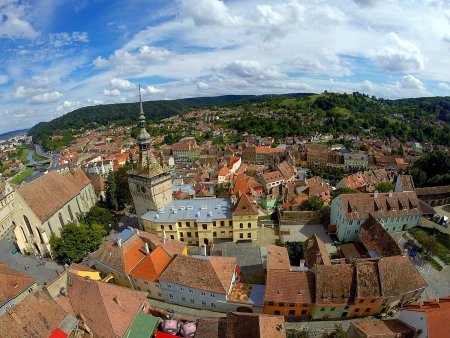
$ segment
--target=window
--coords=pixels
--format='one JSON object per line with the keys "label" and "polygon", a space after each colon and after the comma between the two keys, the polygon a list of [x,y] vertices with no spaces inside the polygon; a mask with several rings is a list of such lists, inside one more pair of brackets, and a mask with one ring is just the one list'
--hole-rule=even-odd
{"label": "window", "polygon": [[295,304],[294,303],[290,303],[289,306],[290,307],[295,307]]}
{"label": "window", "polygon": [[164,225],[162,225],[160,226],[161,230],[164,230]]}
{"label": "window", "polygon": [[195,232],[195,237],[198,238],[198,232]]}
{"label": "window", "polygon": [[251,233],[247,233],[247,238],[251,238]]}
{"label": "window", "polygon": [[240,233],[239,235],[239,239],[240,237],[242,240],[243,236],[243,233]]}
{"label": "window", "polygon": [[229,237],[233,237],[233,232],[231,231],[229,231]]}
{"label": "window", "polygon": [[189,292],[192,293],[193,292],[192,289],[189,289]]}
{"label": "window", "polygon": [[74,221],[75,223],[75,221],[71,208],[69,204],[68,206],[68,212],[73,223]]}
{"label": "window", "polygon": [[277,310],[275,311],[274,312],[275,315],[280,315],[280,311]]}
{"label": "window", "polygon": [[248,228],[251,228],[251,223],[249,221],[248,226]]}
{"label": "window", "polygon": [[183,237],[184,236],[182,232],[180,232],[179,235],[182,239]]}
{"label": "window", "polygon": [[229,226],[232,226],[232,221],[229,221]]}
{"label": "window", "polygon": [[224,221],[220,221],[220,226],[223,227],[225,226],[225,222]]}
{"label": "window", "polygon": [[321,312],[325,311],[325,308],[322,307],[320,310]]}
{"label": "window", "polygon": [[361,309],[357,308],[355,309],[355,313],[359,312],[360,310]]}
{"label": "window", "polygon": [[280,307],[284,307],[285,305],[285,303],[284,302],[280,302],[279,305]]}
{"label": "window", "polygon": [[201,292],[201,295],[204,296],[206,295],[205,292]]}
{"label": "window", "polygon": [[166,286],[171,289],[173,287],[169,284]]}
{"label": "window", "polygon": [[310,305],[305,303],[301,305],[304,307],[308,307]]}
{"label": "window", "polygon": [[289,310],[289,315],[294,316],[295,314],[295,310]]}
{"label": "window", "polygon": [[361,304],[365,301],[361,299],[362,300],[359,300],[360,305]]}
{"label": "window", "polygon": [[178,222],[178,226],[181,227],[182,227],[182,222]]}
{"label": "window", "polygon": [[173,294],[169,294],[169,298],[173,298]]}
{"label": "window", "polygon": [[307,310],[302,310],[301,313],[302,315],[306,315],[307,314]]}
{"label": "window", "polygon": [[187,232],[187,237],[191,238],[189,237],[191,237],[191,232]]}
{"label": "window", "polygon": [[344,310],[348,310],[349,308],[349,306],[345,306]]}
{"label": "window", "polygon": [[273,301],[269,301],[271,302],[268,302],[269,307],[270,306],[274,306],[274,302]]}
{"label": "window", "polygon": [[213,221],[213,226],[216,227],[216,221]]}
{"label": "window", "polygon": [[202,224],[202,228],[203,230],[207,230],[207,224]]}
{"label": "window", "polygon": [[210,296],[214,298],[215,297],[214,293],[211,293]]}
{"label": "window", "polygon": [[33,234],[32,230],[31,225],[28,218],[26,217],[28,216],[23,215],[24,220],[27,228],[30,235],[34,235]]}
{"label": "window", "polygon": [[189,227],[190,227],[190,222],[186,222],[186,226]]}
{"label": "window", "polygon": [[173,230],[173,229],[172,225],[169,225],[169,230]]}
{"label": "window", "polygon": [[368,313],[370,310],[370,308],[366,308],[365,311],[365,313]]}
{"label": "window", "polygon": [[217,237],[217,232],[214,231],[213,233],[213,237]]}
{"label": "window", "polygon": [[335,307],[333,307],[332,306],[331,311],[335,311]]}
{"label": "window", "polygon": [[358,234],[358,230],[354,230],[355,235],[357,232]]}
{"label": "window", "polygon": [[192,297],[190,300],[191,303],[195,303],[195,301]]}
{"label": "window", "polygon": [[182,287],[179,288],[181,289],[179,290],[184,291],[184,288]]}
{"label": "window", "polygon": [[173,239],[174,239],[174,235],[170,235],[170,238]]}
{"label": "window", "polygon": [[202,301],[202,305],[205,306],[206,306],[206,302],[204,301]]}
{"label": "window", "polygon": [[215,307],[215,304],[213,303],[211,303],[211,307]]}
{"label": "window", "polygon": [[373,303],[371,304],[375,303],[375,299],[371,299],[370,303]]}
{"label": "window", "polygon": [[243,223],[239,223],[241,224],[239,225],[242,230],[243,227]]}
{"label": "window", "polygon": [[182,297],[182,301],[185,302],[186,302],[186,298],[184,297]]}
{"label": "window", "polygon": [[49,229],[51,234],[53,235],[54,233],[51,225],[49,221],[48,222],[48,227]]}
{"label": "window", "polygon": [[144,284],[147,285],[148,285],[148,281],[145,281]]}

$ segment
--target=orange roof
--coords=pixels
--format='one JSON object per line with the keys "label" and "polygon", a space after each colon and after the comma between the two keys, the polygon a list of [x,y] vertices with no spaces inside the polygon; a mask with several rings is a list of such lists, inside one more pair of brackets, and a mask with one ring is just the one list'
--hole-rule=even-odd
{"label": "orange roof", "polygon": [[250,201],[248,196],[246,194],[242,194],[240,198],[233,208],[232,212],[233,216],[247,216],[258,215],[258,211],[256,206]]}
{"label": "orange roof", "polygon": [[129,247],[127,251],[124,252],[123,258],[124,268],[125,272],[127,272],[134,268],[145,256],[144,252],[140,249],[145,245],[143,241],[139,239],[139,240],[134,243]]}
{"label": "orange roof", "polygon": [[256,153],[274,153],[283,152],[286,150],[281,148],[261,147],[255,147]]}
{"label": "orange roof", "polygon": [[231,170],[226,167],[223,167],[219,170],[218,175],[219,176],[226,176],[230,171]]}
{"label": "orange roof", "polygon": [[163,248],[159,246],[142,260],[135,268],[131,270],[130,275],[143,279],[151,281],[156,281],[160,274],[162,273],[169,263],[171,259],[171,257]]}
{"label": "orange roof", "polygon": [[243,174],[240,174],[236,175],[236,180],[233,189],[233,193],[237,193],[239,191],[243,193],[244,194],[248,194],[249,192],[249,188],[248,184],[247,175]]}
{"label": "orange roof", "polygon": [[290,271],[290,263],[287,248],[274,245],[267,245],[267,271],[274,270],[283,270]]}
{"label": "orange roof", "polygon": [[427,301],[422,304],[412,304],[405,307],[405,310],[415,311],[419,312],[423,312],[426,316],[428,329],[428,337],[433,338],[447,337],[450,330],[450,296],[437,300]]}

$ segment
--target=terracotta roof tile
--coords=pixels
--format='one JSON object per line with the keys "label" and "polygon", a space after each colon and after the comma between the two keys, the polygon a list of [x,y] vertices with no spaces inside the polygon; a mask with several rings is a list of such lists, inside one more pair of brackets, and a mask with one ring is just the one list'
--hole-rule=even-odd
{"label": "terracotta roof tile", "polygon": [[286,330],[284,317],[262,314],[253,314],[245,313],[229,312],[227,315],[227,338],[275,338],[279,337],[282,338],[286,337]]}
{"label": "terracotta roof tile", "polygon": [[251,202],[249,198],[246,194],[242,194],[237,203],[233,206],[232,213],[235,216],[258,215],[258,210],[256,206]]}
{"label": "terracotta roof tile", "polygon": [[272,270],[285,270],[290,271],[290,263],[287,248],[274,245],[267,245],[267,271]]}
{"label": "terracotta roof tile", "polygon": [[378,265],[383,296],[394,296],[414,291],[420,289],[425,288],[427,284],[423,277],[422,277],[408,257],[404,256],[395,256],[391,257],[380,258]]}
{"label": "terracotta roof tile", "polygon": [[[388,338],[392,337],[413,338],[414,336],[414,329],[406,325],[397,319],[390,319],[386,320],[379,320],[363,322],[364,321],[354,322],[350,324],[356,328],[358,333],[363,333],[365,338]],[[353,327],[348,332],[354,332]]]}
{"label": "terracotta roof tile", "polygon": [[137,266],[130,271],[131,276],[150,281],[154,282],[164,270],[167,266],[171,260],[171,256],[161,247],[157,247],[156,249],[139,262]]}
{"label": "terracotta roof tile", "polygon": [[176,256],[171,263],[160,276],[160,280],[202,290],[220,293],[227,294],[229,290],[235,269],[236,262],[236,258],[224,257],[208,257],[208,259],[198,258],[182,255],[184,256]]}
{"label": "terracotta roof tile", "polygon": [[161,245],[166,252],[172,257],[176,255],[182,255],[186,249],[187,245],[185,245],[187,244],[177,240],[169,240],[167,241]]}
{"label": "terracotta roof tile", "polygon": [[81,318],[96,335],[106,337],[122,337],[138,312],[142,310],[143,306],[147,304],[147,293],[136,291],[104,282],[91,280],[74,274],[69,272],[68,275],[69,280],[68,285],[68,297],[77,316]]}
{"label": "terracotta roof tile", "polygon": [[377,262],[371,261],[360,260],[355,262],[356,274],[356,297],[361,299],[362,298],[381,298],[381,288],[378,276],[378,271]]}
{"label": "terracotta roof tile", "polygon": [[81,169],[77,169],[73,172],[69,172],[64,174],[54,171],[48,173],[27,184],[23,185],[17,190],[25,201],[40,220],[45,221],[68,202],[78,195],[83,188],[90,183],[90,181]]}
{"label": "terracotta roof tile", "polygon": [[271,301],[275,302],[298,303],[312,304],[315,300],[314,293],[314,274],[309,271],[283,271],[269,270],[267,274],[267,279],[265,293],[265,302]]}
{"label": "terracotta roof tile", "polygon": [[354,275],[354,269],[353,265],[347,264],[337,264],[335,265],[320,265],[316,266],[317,271],[316,274],[316,304],[347,304],[353,302],[355,290]]}
{"label": "terracotta roof tile", "polygon": [[36,279],[21,272],[14,269],[8,265],[0,262],[0,306],[5,303],[21,294],[24,291],[32,286],[36,281]]}
{"label": "terracotta roof tile", "polygon": [[363,230],[358,235],[360,240],[365,247],[371,257],[375,258],[378,257],[384,257],[400,255],[402,254],[402,251],[395,240],[392,237],[372,215],[369,215],[369,217],[362,225]]}
{"label": "terracotta roof tile", "polygon": [[310,269],[317,264],[331,265],[331,261],[328,253],[324,243],[317,235],[313,235],[307,239],[304,244],[305,249],[304,253],[305,263]]}

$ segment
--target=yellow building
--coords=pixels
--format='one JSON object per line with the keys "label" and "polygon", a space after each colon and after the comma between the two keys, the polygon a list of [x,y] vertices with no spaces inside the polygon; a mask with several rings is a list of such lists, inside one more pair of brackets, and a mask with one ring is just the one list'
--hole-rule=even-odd
{"label": "yellow building", "polygon": [[171,202],[157,211],[150,211],[144,214],[141,219],[144,226],[145,231],[157,234],[162,237],[183,241],[189,244],[208,245],[213,243],[217,239],[229,239],[235,242],[241,240],[251,240],[253,241],[257,239],[257,229],[258,213],[256,208],[250,201],[246,194],[242,196],[233,207],[231,200],[226,198],[195,199],[191,200],[175,200]]}

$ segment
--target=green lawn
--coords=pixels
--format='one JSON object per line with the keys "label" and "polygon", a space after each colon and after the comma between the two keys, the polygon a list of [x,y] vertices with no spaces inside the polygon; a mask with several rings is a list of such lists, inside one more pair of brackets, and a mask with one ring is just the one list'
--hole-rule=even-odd
{"label": "green lawn", "polygon": [[[437,241],[437,256],[444,262],[448,265],[450,265],[450,251],[449,249],[450,245],[449,236],[436,231],[435,237]],[[433,230],[431,229],[419,227],[415,227],[409,230],[409,231],[421,245],[425,240],[433,235]]]}
{"label": "green lawn", "polygon": [[27,177],[31,175],[34,170],[33,168],[28,168],[28,167],[23,170],[23,171],[13,178],[10,182],[17,185],[21,184]]}
{"label": "green lawn", "polygon": [[30,151],[28,148],[25,147],[21,149],[20,158],[21,162],[25,165],[28,164],[29,160],[28,160],[27,156]]}
{"label": "green lawn", "polygon": [[34,161],[39,162],[43,161],[48,159],[49,158],[40,155],[35,152],[34,151],[32,157]]}

